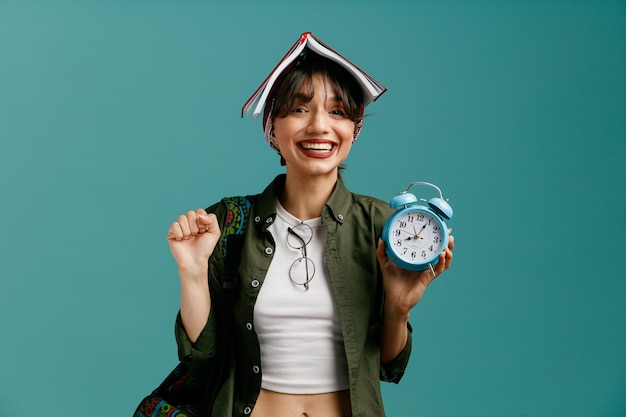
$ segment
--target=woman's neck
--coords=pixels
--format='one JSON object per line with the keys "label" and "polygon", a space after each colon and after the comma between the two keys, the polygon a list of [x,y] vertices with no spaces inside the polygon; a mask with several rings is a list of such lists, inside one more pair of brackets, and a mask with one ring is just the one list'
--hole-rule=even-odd
{"label": "woman's neck", "polygon": [[291,175],[287,172],[284,190],[279,198],[282,206],[291,214],[301,220],[307,220],[320,217],[324,206],[330,197],[337,181],[337,172],[333,175],[319,176],[309,176],[303,177],[295,175]]}

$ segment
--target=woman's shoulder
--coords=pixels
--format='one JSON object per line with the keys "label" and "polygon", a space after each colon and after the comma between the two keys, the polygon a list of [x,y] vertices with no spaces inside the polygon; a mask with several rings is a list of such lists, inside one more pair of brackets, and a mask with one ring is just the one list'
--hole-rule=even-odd
{"label": "woman's shoulder", "polygon": [[384,211],[391,211],[391,209],[388,202],[384,201],[379,198],[368,195],[355,193],[351,193],[354,204],[360,205],[374,209]]}
{"label": "woman's shoulder", "polygon": [[388,202],[386,202],[376,197],[375,197],[368,195],[355,193],[351,193],[352,196],[354,201],[357,202],[374,206],[382,206],[387,207],[389,206]]}
{"label": "woman's shoulder", "polygon": [[368,195],[352,193],[352,203],[350,209],[350,211],[353,217],[362,218],[363,220],[370,219],[375,223],[384,223],[386,220],[393,212],[388,203],[378,198]]}
{"label": "woman's shoulder", "polygon": [[388,212],[388,204],[378,198],[368,195],[353,192],[349,190],[344,182],[340,180],[338,181],[328,204],[335,212],[353,212],[360,211],[368,213],[375,213],[380,212],[384,213]]}

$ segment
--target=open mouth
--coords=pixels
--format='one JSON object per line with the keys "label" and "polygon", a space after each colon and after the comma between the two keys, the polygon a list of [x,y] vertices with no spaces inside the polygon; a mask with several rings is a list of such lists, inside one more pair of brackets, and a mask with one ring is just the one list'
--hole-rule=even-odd
{"label": "open mouth", "polygon": [[319,153],[326,153],[331,152],[336,145],[332,143],[326,142],[321,143],[319,142],[302,142],[298,144],[302,149],[308,152]]}

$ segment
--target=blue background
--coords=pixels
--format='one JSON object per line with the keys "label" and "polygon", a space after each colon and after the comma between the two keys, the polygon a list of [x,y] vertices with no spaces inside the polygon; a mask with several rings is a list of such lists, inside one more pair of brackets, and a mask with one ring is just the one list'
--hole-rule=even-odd
{"label": "blue background", "polygon": [[140,398],[156,386],[176,362],[173,322],[179,299],[176,269],[164,238],[169,224],[181,212],[211,203],[224,196],[259,192],[280,170],[277,157],[265,143],[259,121],[240,120],[240,107],[303,31],[312,31],[387,85],[390,91],[371,106],[364,130],[347,162],[346,181],[351,190],[388,200],[414,180],[432,181],[441,186],[456,212],[451,222],[457,241],[453,268],[434,283],[412,314],[415,347],[408,371],[400,385],[383,387],[388,416],[553,417],[626,416],[626,275],[623,265],[626,203],[626,4],[622,1],[402,1],[228,2],[131,0],[127,1],[1,1],[0,15],[0,416],[130,416]]}

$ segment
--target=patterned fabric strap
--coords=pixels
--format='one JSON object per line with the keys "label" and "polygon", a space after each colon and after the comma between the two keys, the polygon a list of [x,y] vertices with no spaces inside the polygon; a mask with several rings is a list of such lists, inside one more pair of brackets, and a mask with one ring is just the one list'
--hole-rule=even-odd
{"label": "patterned fabric strap", "polygon": [[224,198],[221,200],[227,206],[227,212],[223,227],[221,234],[221,240],[224,244],[222,246],[222,256],[226,257],[226,240],[229,235],[244,235],[247,229],[251,205],[251,201],[249,197],[241,196]]}
{"label": "patterned fabric strap", "polygon": [[150,396],[145,399],[140,405],[133,417],[191,417],[190,415],[174,406],[159,398]]}

